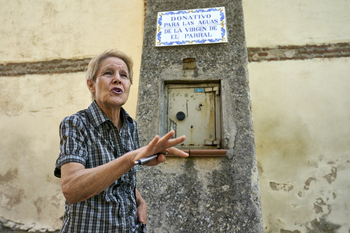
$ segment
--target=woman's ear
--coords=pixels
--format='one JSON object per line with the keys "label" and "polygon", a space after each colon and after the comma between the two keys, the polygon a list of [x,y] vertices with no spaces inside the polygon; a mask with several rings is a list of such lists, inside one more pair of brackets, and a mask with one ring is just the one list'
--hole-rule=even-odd
{"label": "woman's ear", "polygon": [[91,80],[87,80],[87,85],[90,92],[94,94],[95,92],[95,82],[94,82]]}

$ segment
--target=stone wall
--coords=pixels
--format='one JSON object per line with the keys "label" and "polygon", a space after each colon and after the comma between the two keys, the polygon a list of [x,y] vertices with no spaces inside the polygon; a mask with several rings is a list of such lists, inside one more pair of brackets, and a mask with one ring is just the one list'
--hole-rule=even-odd
{"label": "stone wall", "polygon": [[[166,163],[153,168],[141,167],[138,176],[138,188],[148,204],[149,208],[148,232],[262,232],[262,222],[255,150],[247,66],[248,61],[246,52],[242,8],[241,1],[192,1],[148,0],[143,47],[137,114],[137,119],[139,126],[141,144],[145,146],[155,135],[164,133],[161,122],[164,109],[164,86],[170,82],[182,83],[201,82],[219,82],[221,85],[223,129],[224,133],[223,148],[227,150],[225,158],[168,158]],[[214,6],[225,6],[229,42],[224,44],[160,47],[155,47],[156,23],[157,12],[204,8],[209,8]],[[196,59],[196,70],[183,70],[183,61],[186,57]]]}

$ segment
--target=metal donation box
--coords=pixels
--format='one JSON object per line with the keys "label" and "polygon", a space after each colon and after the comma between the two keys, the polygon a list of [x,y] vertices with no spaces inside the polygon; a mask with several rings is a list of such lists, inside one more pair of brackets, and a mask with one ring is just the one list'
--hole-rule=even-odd
{"label": "metal donation box", "polygon": [[172,84],[166,85],[167,105],[167,129],[176,131],[176,136],[186,135],[186,140],[177,148],[182,149],[216,149],[221,148],[220,105],[220,85],[217,83],[210,83],[206,84]]}

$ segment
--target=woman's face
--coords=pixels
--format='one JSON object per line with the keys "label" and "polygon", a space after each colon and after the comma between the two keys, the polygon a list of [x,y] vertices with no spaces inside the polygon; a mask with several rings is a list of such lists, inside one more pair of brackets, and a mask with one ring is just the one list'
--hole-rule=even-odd
{"label": "woman's face", "polygon": [[96,101],[101,108],[111,108],[120,107],[125,104],[128,99],[131,84],[128,69],[126,63],[122,59],[115,57],[109,57],[102,61],[99,69],[97,73],[95,82],[89,80],[88,85],[91,92],[94,93]]}

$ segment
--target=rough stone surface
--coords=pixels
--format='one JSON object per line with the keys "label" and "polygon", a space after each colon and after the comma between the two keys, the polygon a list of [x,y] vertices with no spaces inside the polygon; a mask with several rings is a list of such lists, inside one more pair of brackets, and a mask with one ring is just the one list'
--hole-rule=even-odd
{"label": "rough stone surface", "polygon": [[26,232],[35,233],[59,233],[59,230],[55,229],[39,228],[34,224],[30,225],[26,225],[21,223],[17,223],[0,217],[0,232],[3,233],[28,233]]}
{"label": "rough stone surface", "polygon": [[[164,133],[162,118],[164,114],[164,86],[166,82],[178,82],[213,81],[220,82],[221,88],[224,147],[227,151],[227,156],[222,158],[168,158],[165,163],[156,167],[141,167],[138,176],[138,188],[148,204],[148,232],[263,232],[257,169],[254,140],[254,134],[247,67],[248,60],[244,33],[242,4],[240,0],[221,1],[215,0],[186,1],[172,0],[149,0],[147,6],[137,112],[137,119],[140,131],[141,144],[146,145],[155,135]],[[155,43],[157,12],[216,7],[225,7],[229,42],[225,44],[197,45],[166,47],[155,47]],[[186,58],[195,58],[197,69],[193,70],[183,70],[182,60]]]}

